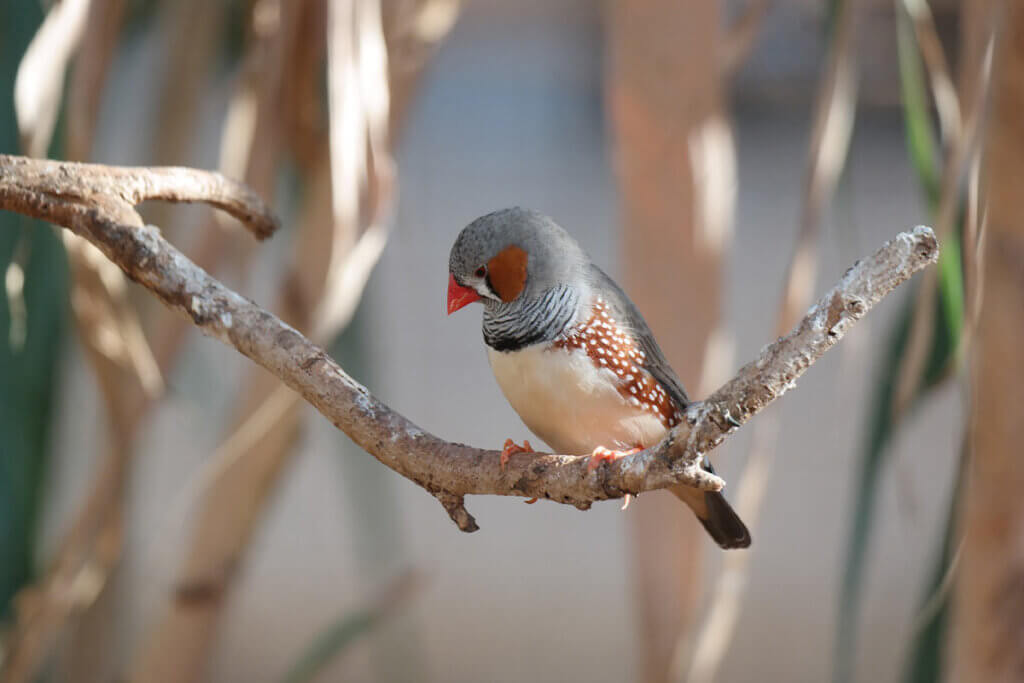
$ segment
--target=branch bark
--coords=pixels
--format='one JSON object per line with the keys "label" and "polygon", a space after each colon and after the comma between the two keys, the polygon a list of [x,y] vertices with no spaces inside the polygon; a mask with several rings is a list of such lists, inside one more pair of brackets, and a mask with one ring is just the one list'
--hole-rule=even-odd
{"label": "branch bark", "polygon": [[[842,338],[849,328],[892,290],[938,257],[938,244],[931,229],[923,226],[896,236],[873,255],[855,264],[810,310],[789,335],[774,342],[706,400],[690,405],[682,422],[658,445],[589,472],[587,456],[524,454],[513,456],[504,471],[498,466],[499,452],[448,442],[426,432],[372,396],[319,347],[273,315],[217,281],[163,239],[158,228],[145,225],[131,205],[134,197],[160,198],[165,171],[41,161],[0,154],[0,207],[64,226],[92,242],[132,279],[150,290],[168,306],[185,315],[205,333],[233,347],[278,377],[380,462],[423,487],[440,500],[459,529],[475,532],[477,524],[464,505],[464,496],[485,494],[544,498],[586,510],[595,502],[682,484],[717,491],[726,483],[700,468],[701,459],[750,418],[788,390],[811,365]],[[210,202],[228,208],[260,235],[276,223],[262,202],[241,189],[231,202],[223,202],[218,190],[232,186],[228,181],[209,182],[218,174],[179,170],[173,200]],[[149,188],[138,194],[123,191],[120,185]],[[181,174],[194,174],[195,183],[180,182]]]}

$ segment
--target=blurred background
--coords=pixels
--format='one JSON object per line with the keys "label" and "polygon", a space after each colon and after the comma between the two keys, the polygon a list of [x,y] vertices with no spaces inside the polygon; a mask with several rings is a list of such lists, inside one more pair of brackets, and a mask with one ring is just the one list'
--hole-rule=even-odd
{"label": "blurred background", "polygon": [[[852,263],[916,224],[934,224],[943,245],[943,261],[884,302],[788,394],[711,455],[755,540],[749,551],[721,553],[671,496],[645,495],[624,512],[612,501],[585,513],[560,505],[491,497],[466,501],[483,529],[461,534],[429,494],[379,464],[260,369],[170,313],[79,238],[0,213],[0,257],[6,296],[0,298],[0,681],[928,681],[1017,679],[977,673],[1000,658],[998,647],[971,663],[969,610],[949,614],[952,598],[973,603],[968,557],[992,565],[986,549],[967,546],[958,504],[966,485],[971,344],[983,321],[980,233],[1001,214],[985,192],[1019,179],[1021,170],[989,174],[986,154],[1024,99],[998,98],[1022,66],[1021,11],[1004,15],[1000,0],[618,0],[463,0],[6,0],[0,7],[0,152],[114,164],[191,166],[220,170],[253,186],[282,216],[284,230],[258,246],[231,220],[202,207],[144,205],[143,216],[204,268],[323,344],[352,376],[427,431],[484,448],[530,436],[502,397],[487,365],[477,308],[444,316],[447,253],[459,229],[482,213],[517,204],[553,215],[631,293],[694,398],[705,396],[792,324]],[[1005,482],[1018,475],[1005,445],[995,448]],[[1021,673],[1019,654],[1010,653],[1006,671]],[[1019,132],[1000,146],[1024,150]]]}

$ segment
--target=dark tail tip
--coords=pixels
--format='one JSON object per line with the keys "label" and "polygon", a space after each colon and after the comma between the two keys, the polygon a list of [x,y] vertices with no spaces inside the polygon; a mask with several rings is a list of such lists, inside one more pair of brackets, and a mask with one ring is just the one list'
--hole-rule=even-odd
{"label": "dark tail tip", "polygon": [[705,501],[707,517],[698,517],[705,529],[718,545],[724,549],[736,549],[749,547],[751,543],[751,537],[748,529],[720,492],[705,492]]}

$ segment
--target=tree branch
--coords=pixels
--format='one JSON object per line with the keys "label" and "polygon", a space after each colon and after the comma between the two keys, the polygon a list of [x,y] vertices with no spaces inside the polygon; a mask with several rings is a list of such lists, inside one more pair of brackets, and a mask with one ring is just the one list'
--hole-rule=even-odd
{"label": "tree branch", "polygon": [[[81,212],[92,206],[98,208],[109,203],[135,214],[131,207],[148,200],[163,200],[173,202],[203,202],[223,210],[239,220],[260,240],[267,238],[278,228],[277,219],[259,196],[247,187],[218,173],[180,167],[162,167],[136,168],[31,159],[16,156],[0,155],[0,194],[25,201],[46,203],[48,199],[66,208],[51,207],[53,217],[37,216],[68,227],[59,217]],[[36,215],[17,208],[11,208],[16,212]]]}
{"label": "tree branch", "polygon": [[131,205],[136,199],[172,195],[174,200],[203,201],[228,209],[261,235],[275,223],[263,205],[247,191],[235,194],[230,182],[204,183],[216,174],[178,169],[169,177],[160,171],[38,161],[0,154],[0,207],[60,224],[94,243],[132,279],[154,292],[166,305],[187,315],[204,333],[230,345],[278,377],[375,458],[436,496],[462,531],[474,531],[479,527],[464,506],[464,495],[486,494],[544,498],[586,509],[594,502],[659,489],[680,483],[708,490],[721,490],[725,482],[700,468],[701,459],[731,433],[782,394],[856,322],[892,290],[938,257],[938,245],[931,228],[921,227],[898,235],[873,255],[855,264],[810,310],[790,334],[765,347],[758,359],[741,368],[736,376],[707,399],[689,406],[682,421],[659,445],[589,471],[587,456],[524,454],[513,456],[504,470],[499,468],[499,452],[448,442],[426,432],[372,396],[321,349],[287,324],[217,281],[163,239],[158,228],[145,225]]}

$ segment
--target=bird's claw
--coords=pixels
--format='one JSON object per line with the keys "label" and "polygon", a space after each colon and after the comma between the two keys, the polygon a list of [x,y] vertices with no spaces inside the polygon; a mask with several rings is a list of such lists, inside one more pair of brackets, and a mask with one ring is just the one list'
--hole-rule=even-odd
{"label": "bird's claw", "polygon": [[589,459],[588,466],[588,472],[593,472],[603,461],[611,462],[620,458],[640,452],[642,449],[638,447],[627,450],[612,450],[598,445],[593,451]]}
{"label": "bird's claw", "polygon": [[524,440],[523,446],[519,446],[510,438],[504,442],[504,446],[500,458],[499,464],[502,471],[506,468],[510,456],[517,453],[532,453],[534,452],[528,440]]}

